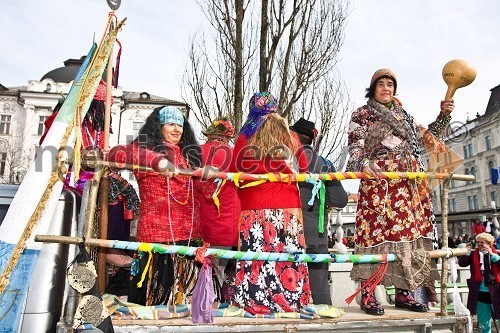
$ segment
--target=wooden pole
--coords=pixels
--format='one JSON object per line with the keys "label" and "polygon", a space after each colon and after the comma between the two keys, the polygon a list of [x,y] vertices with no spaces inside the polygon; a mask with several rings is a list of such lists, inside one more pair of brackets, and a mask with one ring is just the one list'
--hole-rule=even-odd
{"label": "wooden pole", "polygon": [[[75,237],[52,235],[35,235],[35,242],[70,244],[76,244],[84,242],[87,246],[102,247],[117,249],[131,250],[135,250],[139,248],[139,246],[146,244],[153,244],[163,248],[183,247],[184,248],[196,248],[194,247],[187,247],[161,244],[147,243],[131,242],[111,240],[91,238],[86,239]],[[459,256],[466,255],[469,250],[465,248],[453,248],[455,249],[441,250],[437,250],[427,251],[432,259],[438,258],[442,258],[446,256]],[[337,255],[339,256],[354,257],[359,259],[363,257],[363,255]],[[384,258],[381,254],[380,257],[376,262],[384,262]],[[219,251],[217,250],[219,249],[210,247],[207,249]],[[356,260],[357,263],[362,264],[362,260]],[[258,252],[258,254],[264,254],[268,252]],[[390,261],[398,260],[394,254],[394,259]],[[222,250],[228,252],[235,252],[237,251]],[[377,255],[364,255],[372,257]],[[369,261],[368,263],[373,263],[373,261]],[[248,251],[242,253],[250,253]],[[214,255],[218,255],[214,253]]]}
{"label": "wooden pole", "polygon": [[[449,235],[447,219],[448,219],[448,191],[453,174],[452,172],[449,177],[444,180],[443,185],[443,193],[441,199],[442,223],[442,243],[444,248],[448,248],[448,237]],[[441,282],[441,310],[440,314],[446,317],[447,313],[447,292],[448,270],[448,261],[446,256],[442,259]]]}
{"label": "wooden pole", "polygon": [[[113,46],[111,46],[110,56],[108,60],[106,82],[106,96],[104,120],[103,154],[106,160],[109,149],[110,121],[113,75]],[[109,199],[108,195],[109,189],[109,176],[108,169],[106,168],[102,177],[99,188],[100,194],[100,199],[99,237],[102,239],[107,239],[108,225],[108,209]],[[106,260],[107,248],[99,248],[98,257],[98,282],[99,290],[102,295],[105,291],[106,285]],[[114,27],[113,21],[110,26],[110,32]]]}

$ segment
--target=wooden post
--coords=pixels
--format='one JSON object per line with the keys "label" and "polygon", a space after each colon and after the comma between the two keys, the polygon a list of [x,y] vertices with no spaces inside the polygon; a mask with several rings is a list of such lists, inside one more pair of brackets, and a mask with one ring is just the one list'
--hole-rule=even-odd
{"label": "wooden post", "polygon": [[[441,199],[442,223],[442,243],[443,248],[448,248],[448,237],[449,235],[447,219],[448,219],[448,191],[452,177],[453,173],[452,173],[443,181],[443,191]],[[446,317],[447,313],[447,292],[448,270],[448,259],[445,257],[442,258],[441,283],[441,310],[440,314]]]}
{"label": "wooden post", "polygon": [[[103,154],[105,160],[107,158],[107,154],[109,150],[110,120],[113,76],[113,46],[111,46],[110,56],[108,60],[106,82],[106,96],[104,120]],[[108,169],[106,169],[101,180],[99,188],[100,194],[99,200],[100,200],[99,236],[102,239],[107,239],[108,225],[108,209],[109,199],[108,195],[109,189],[109,176]],[[99,248],[98,255],[98,266],[97,270],[99,290],[102,295],[105,292],[106,282],[106,260],[107,248]],[[111,22],[110,30],[114,29],[114,24]]]}

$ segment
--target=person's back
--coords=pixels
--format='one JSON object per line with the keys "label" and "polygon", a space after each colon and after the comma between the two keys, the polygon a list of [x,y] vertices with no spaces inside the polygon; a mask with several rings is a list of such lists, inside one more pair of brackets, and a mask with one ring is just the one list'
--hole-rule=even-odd
{"label": "person's back", "polygon": [[[342,208],[347,204],[348,198],[347,194],[339,181],[324,181],[325,191],[325,200],[323,204],[316,198],[312,199],[314,184],[304,182],[299,184],[300,194],[304,224],[304,231],[306,243],[306,252],[314,254],[324,254],[328,253],[328,216],[327,207],[333,207]],[[302,145],[302,149],[301,153],[306,156],[308,164],[308,172],[312,174],[335,172],[333,164],[316,153],[311,146],[312,140],[316,138],[316,133],[313,122],[300,118],[294,125],[290,127],[297,135]],[[328,279],[328,263],[308,263],[310,280],[315,282],[311,286],[312,299],[315,304],[332,304],[329,288]],[[323,221],[320,221],[321,214]],[[313,199],[312,205],[309,203]]]}

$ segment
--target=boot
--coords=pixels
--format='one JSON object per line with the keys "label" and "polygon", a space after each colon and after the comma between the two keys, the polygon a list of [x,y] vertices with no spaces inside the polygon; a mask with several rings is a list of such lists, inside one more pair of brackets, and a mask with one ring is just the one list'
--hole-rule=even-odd
{"label": "boot", "polygon": [[361,292],[361,306],[360,304],[361,310],[363,310],[366,314],[373,315],[384,315],[384,311],[383,307],[379,304],[375,297],[373,293],[370,294],[369,291],[370,285],[368,285],[363,288]]}
{"label": "boot", "polygon": [[401,289],[397,289],[396,288],[397,292],[395,299],[395,306],[401,308],[405,308],[412,311],[417,312],[426,312],[429,310],[427,305],[422,304],[415,301],[415,300],[408,290]]}

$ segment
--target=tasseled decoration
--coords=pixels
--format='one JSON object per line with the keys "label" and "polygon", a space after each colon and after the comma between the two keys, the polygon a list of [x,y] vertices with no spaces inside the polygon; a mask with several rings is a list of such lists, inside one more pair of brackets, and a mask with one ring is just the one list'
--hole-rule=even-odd
{"label": "tasseled decoration", "polygon": [[152,244],[148,243],[141,243],[139,246],[138,251],[148,252],[149,255],[147,263],[142,274],[141,279],[138,283],[136,287],[141,288],[146,275],[149,269],[151,263],[152,257],[152,248],[153,250]]}
{"label": "tasseled decoration", "polygon": [[[372,294],[375,288],[383,279],[387,271],[389,265],[388,262],[388,255],[384,253],[384,261],[379,267],[377,271],[366,281],[362,285],[357,291],[346,299],[345,300],[348,306],[356,296],[356,295],[369,285],[368,295]],[[368,302],[369,298],[367,297],[365,301]]]}
{"label": "tasseled decoration", "polygon": [[318,233],[324,233],[324,213],[325,207],[326,189],[323,181],[322,181],[317,177],[315,178],[307,177],[305,181],[313,185],[312,194],[311,198],[308,202],[308,206],[313,206],[316,197],[318,197],[320,202],[318,222]]}
{"label": "tasseled decoration", "polygon": [[122,50],[122,46],[119,40],[117,39],[116,38],[116,42],[119,46],[119,48],[115,62],[115,69],[113,75],[113,85],[116,89],[118,86],[119,73],[120,59]]}
{"label": "tasseled decoration", "polygon": [[217,183],[217,187],[214,192],[212,196],[213,201],[217,208],[218,212],[218,216],[220,216],[220,201],[218,197],[218,196],[220,193],[222,186],[225,184],[226,180],[227,179],[220,179],[218,178],[213,181],[216,183]]}

